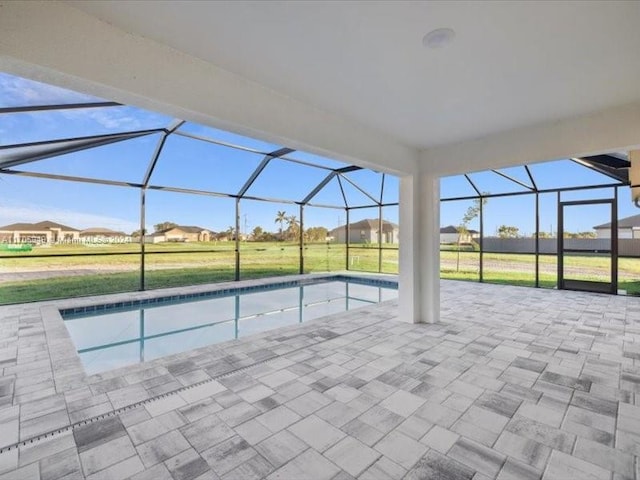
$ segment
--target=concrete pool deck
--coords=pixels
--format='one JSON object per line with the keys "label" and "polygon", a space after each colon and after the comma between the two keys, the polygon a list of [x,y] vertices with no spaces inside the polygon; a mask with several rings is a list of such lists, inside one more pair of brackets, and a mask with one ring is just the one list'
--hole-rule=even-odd
{"label": "concrete pool deck", "polygon": [[[0,479],[122,478],[147,479],[339,479],[428,478],[451,479],[640,479],[640,298],[446,281],[442,281],[442,322],[437,324],[409,324],[398,321],[395,300],[92,376],[86,376],[57,308],[95,304],[98,297],[0,307]],[[158,291],[120,294],[135,299],[158,295]],[[210,285],[179,289],[181,293],[210,290]]]}

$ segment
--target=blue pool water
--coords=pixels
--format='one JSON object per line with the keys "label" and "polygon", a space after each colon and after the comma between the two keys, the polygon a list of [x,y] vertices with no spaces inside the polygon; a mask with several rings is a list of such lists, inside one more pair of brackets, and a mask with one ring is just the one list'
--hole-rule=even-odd
{"label": "blue pool water", "polygon": [[314,283],[306,283],[293,286],[291,282],[277,288],[273,286],[242,288],[197,295],[193,298],[174,299],[155,299],[136,305],[113,304],[61,311],[64,320],[87,374],[93,374],[209,345],[284,326],[291,325],[370,304],[396,298],[397,290],[391,282],[376,282],[372,285],[362,280],[325,280]]}

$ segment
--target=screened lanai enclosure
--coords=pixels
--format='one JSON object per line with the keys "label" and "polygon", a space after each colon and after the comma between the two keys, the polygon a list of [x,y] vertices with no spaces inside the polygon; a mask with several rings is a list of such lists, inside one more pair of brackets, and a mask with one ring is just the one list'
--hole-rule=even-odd
{"label": "screened lanai enclosure", "polygon": [[398,273],[398,178],[388,175],[277,145],[8,75],[0,75],[0,274],[0,303],[7,303],[304,273],[350,270]]}
{"label": "screened lanai enclosure", "polygon": [[542,163],[467,174],[443,178],[441,182],[441,225],[448,225],[441,229],[441,277],[495,283],[609,293],[640,294],[640,211],[631,200],[629,173],[631,163],[626,152],[617,152],[612,154],[559,160]]}
{"label": "screened lanai enclosure", "polygon": [[[316,272],[354,271],[398,274],[398,224],[399,178],[316,155],[13,76],[0,74],[0,304]],[[635,295],[640,289],[640,213],[630,200],[628,170],[630,163],[624,152],[445,177],[441,181],[441,278],[552,288],[563,288]]]}

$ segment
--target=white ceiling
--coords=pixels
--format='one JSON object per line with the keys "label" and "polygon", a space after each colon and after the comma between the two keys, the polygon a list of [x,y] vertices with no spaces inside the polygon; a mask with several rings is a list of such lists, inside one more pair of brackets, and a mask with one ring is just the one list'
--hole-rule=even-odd
{"label": "white ceiling", "polygon": [[[363,2],[268,1],[246,2],[129,2],[97,1],[71,3],[76,7],[129,32],[155,40],[257,82],[279,92],[329,112],[354,120],[414,147],[425,148],[471,139],[515,128],[566,118],[640,100],[640,2]],[[437,27],[451,27],[458,33],[453,44],[438,50],[422,47],[422,36]]]}

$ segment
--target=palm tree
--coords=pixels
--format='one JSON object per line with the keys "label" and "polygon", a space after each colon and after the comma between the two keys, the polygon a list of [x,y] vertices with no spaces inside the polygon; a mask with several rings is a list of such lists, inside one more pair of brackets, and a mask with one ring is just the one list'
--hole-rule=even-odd
{"label": "palm tree", "polygon": [[288,226],[287,230],[291,235],[295,240],[295,238],[298,232],[298,228],[299,222],[297,219],[296,215],[292,215],[287,217],[286,216],[285,221],[286,221]]}
{"label": "palm tree", "polygon": [[274,223],[279,223],[280,225],[279,233],[280,237],[280,240],[282,240],[283,232],[283,225],[285,221],[287,221],[286,211],[278,211]]}

